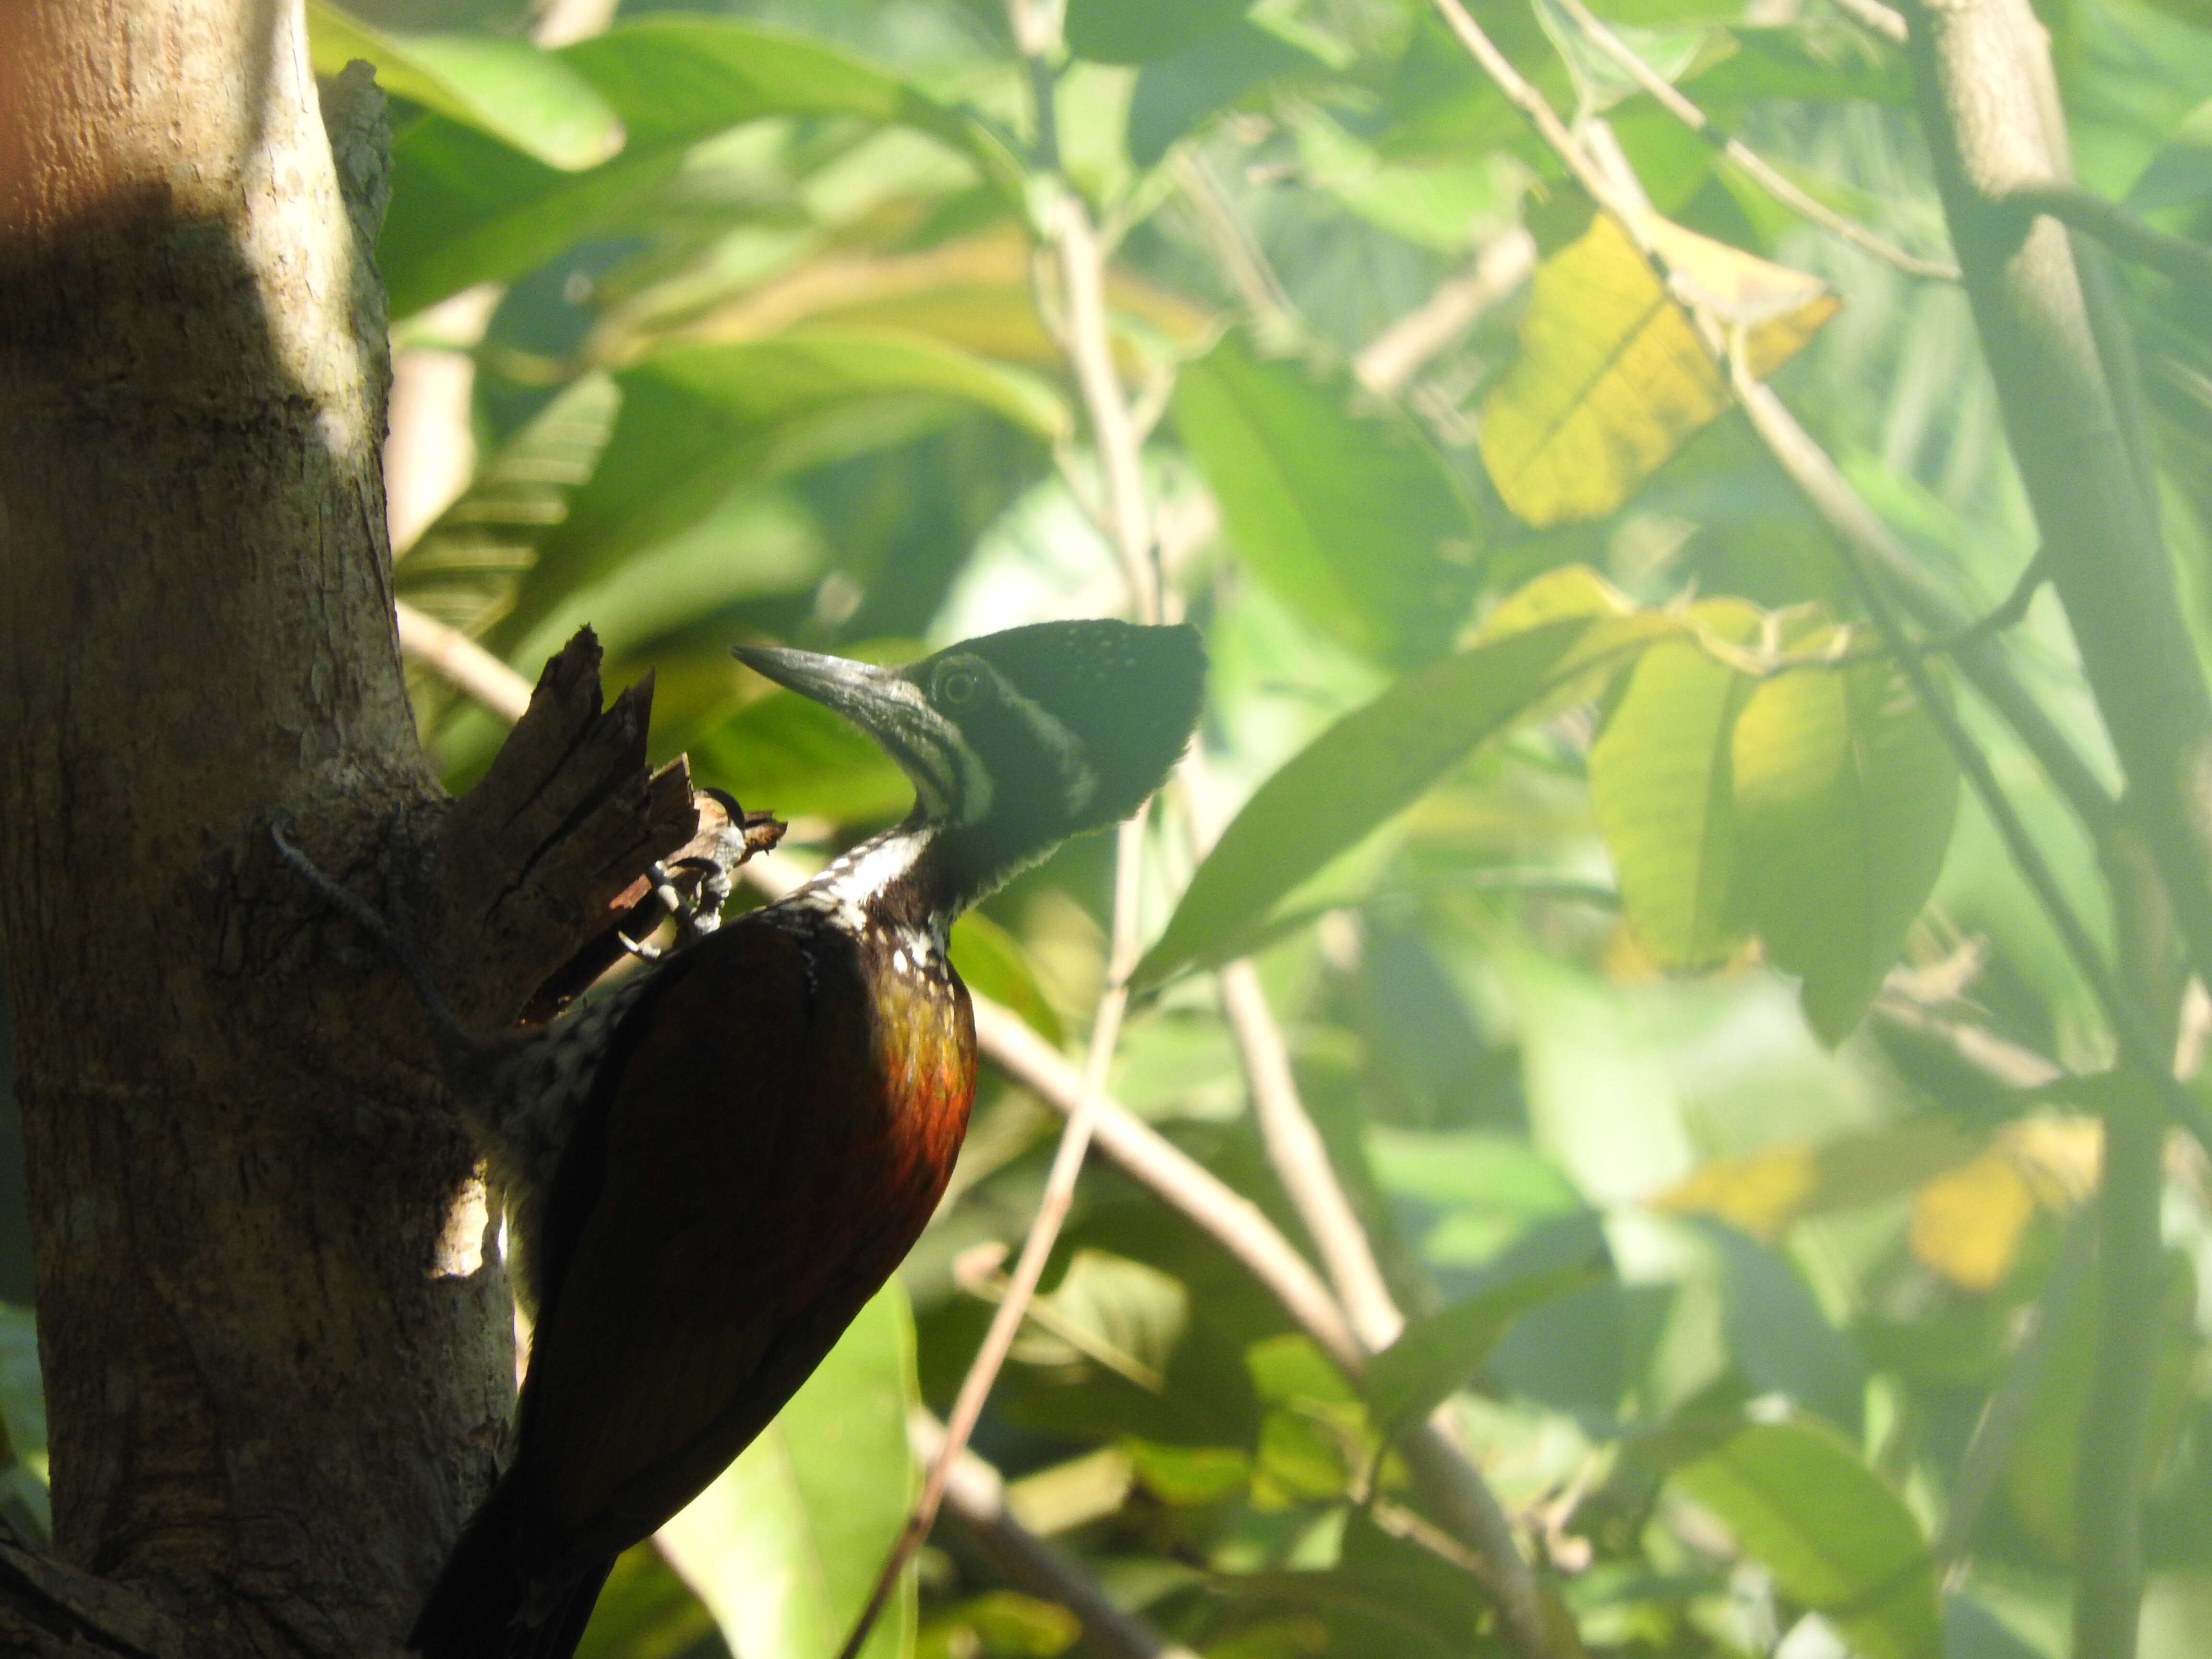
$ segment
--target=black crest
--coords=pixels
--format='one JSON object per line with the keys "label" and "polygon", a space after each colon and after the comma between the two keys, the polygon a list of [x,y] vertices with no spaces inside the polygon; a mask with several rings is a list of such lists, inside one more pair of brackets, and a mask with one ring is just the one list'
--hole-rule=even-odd
{"label": "black crest", "polygon": [[1071,834],[1126,818],[1161,783],[1188,741],[1198,716],[1207,665],[1199,635],[1191,626],[1143,626],[1108,619],[1032,624],[966,641],[915,669],[969,655],[980,658],[1071,732],[1097,780],[1097,790],[1065,826]]}

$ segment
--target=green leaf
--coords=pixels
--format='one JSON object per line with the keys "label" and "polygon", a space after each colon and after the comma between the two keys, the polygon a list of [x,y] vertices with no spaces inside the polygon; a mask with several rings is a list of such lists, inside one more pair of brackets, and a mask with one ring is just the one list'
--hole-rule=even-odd
{"label": "green leaf", "polygon": [[1077,56],[1101,63],[1141,64],[1172,57],[1238,22],[1251,0],[1068,0],[1065,15],[1065,36],[1068,49]]}
{"label": "green leaf", "polygon": [[[813,465],[878,449],[939,422],[962,404],[980,406],[1048,440],[1064,433],[1068,412],[1055,393],[1035,377],[922,337],[857,329],[803,329],[744,343],[671,345],[616,375],[622,410],[592,481],[571,498],[567,520],[544,537],[532,577],[495,638],[501,655],[515,650],[582,587],[620,568],[626,557],[687,532],[744,489]],[[746,580],[741,569],[716,579],[720,592]]]}
{"label": "green leaf", "polygon": [[1212,115],[1273,81],[1323,72],[1323,66],[1313,55],[1272,31],[1240,18],[1228,28],[1209,34],[1176,55],[1146,63],[1139,74],[1127,112],[1127,139],[1129,159],[1140,169],[1158,163],[1176,141]]}
{"label": "green leaf", "polygon": [[609,375],[594,373],[571,383],[478,469],[466,489],[393,562],[394,591],[413,606],[475,638],[505,615],[537,557],[538,545],[567,518],[572,496],[591,478],[616,421],[621,395]]}
{"label": "green leaf", "polygon": [[1188,963],[1225,961],[1264,923],[1271,907],[1332,859],[1408,805],[1480,744],[1502,732],[1592,672],[1614,666],[1676,624],[1656,616],[1570,616],[1483,641],[1404,679],[1333,726],[1261,786],[1199,867],[1161,939],[1139,965],[1133,983],[1152,986]]}
{"label": "green leaf", "polygon": [[1012,1008],[1032,1029],[1056,1048],[1065,1040],[1060,1020],[1039,988],[1027,954],[1019,939],[981,912],[970,909],[954,923],[949,939],[951,963],[972,991]]}
{"label": "green leaf", "polygon": [[914,1652],[915,1659],[1052,1659],[1071,1646],[1081,1633],[1080,1622],[1061,1606],[1008,1589],[988,1591],[933,1613],[924,1624]]}
{"label": "green leaf", "polygon": [[1747,1557],[1767,1567],[1783,1595],[1836,1623],[1863,1659],[1941,1659],[1943,1652],[1935,1567],[1917,1523],[1902,1499],[1835,1431],[1812,1419],[1747,1424],[1717,1447],[1674,1470],[1673,1487],[1724,1522]]}
{"label": "green leaf", "polygon": [[970,157],[1010,200],[1020,200],[1020,168],[988,126],[896,77],[817,40],[765,27],[705,18],[661,17],[629,23],[562,50],[556,58],[599,93],[626,127],[629,139],[621,155],[585,173],[565,173],[444,115],[431,115],[405,129],[393,144],[394,198],[378,247],[394,315],[404,315],[476,282],[513,279],[588,233],[651,217],[656,185],[674,173],[690,145],[743,123],[780,115],[842,115],[878,124],[902,124],[931,134]]}
{"label": "green leaf", "polygon": [[714,1618],[691,1588],[673,1570],[651,1541],[633,1547],[618,1558],[594,1607],[574,1659],[683,1659],[715,1629]]}
{"label": "green leaf", "polygon": [[1247,1453],[1232,1447],[1180,1447],[1129,1437],[1120,1443],[1129,1456],[1137,1480],[1149,1491],[1166,1503],[1180,1505],[1200,1505],[1223,1499],[1242,1490],[1250,1475],[1252,1462]]}
{"label": "green leaf", "polygon": [[[911,1316],[901,1284],[895,1278],[861,1312],[823,1362],[766,1431],[659,1534],[663,1549],[713,1612],[733,1653],[793,1659],[832,1659],[866,1599],[879,1565],[901,1529],[916,1486],[907,1437],[907,1413],[916,1400]],[[910,1567],[890,1609],[861,1651],[872,1659],[893,1659],[911,1645],[915,1624],[915,1584]]]}
{"label": "green leaf", "polygon": [[[1505,1265],[1498,1282],[1423,1319],[1411,1322],[1390,1346],[1373,1357],[1362,1383],[1371,1413],[1385,1433],[1394,1432],[1419,1421],[1468,1382],[1522,1314],[1593,1283],[1601,1277],[1605,1263],[1602,1239],[1578,1231],[1561,1229],[1553,1236],[1569,1246]],[[1568,1260],[1543,1259],[1565,1254]]]}
{"label": "green leaf", "polygon": [[1347,414],[1348,383],[1317,378],[1297,362],[1256,359],[1241,337],[1230,335],[1179,374],[1175,392],[1176,427],[1220,503],[1228,538],[1255,575],[1309,622],[1370,656],[1396,661],[1419,660],[1449,637],[1469,587],[1475,532],[1468,505],[1435,455],[1406,426]]}
{"label": "green leaf", "polygon": [[1959,792],[1955,762],[1900,672],[1885,662],[1865,662],[1847,667],[1798,669],[1761,682],[1736,719],[1733,750],[1741,911],[1765,939],[1771,961],[1802,979],[1802,999],[1808,1021],[1824,1042],[1835,1045],[1856,1026],[1901,950],[1905,932],[1928,899],[1949,843]]}
{"label": "green leaf", "polygon": [[0,1429],[4,1429],[4,1463],[0,1463],[0,1514],[36,1539],[52,1536],[52,1516],[49,1495],[46,1413],[34,1317],[30,1308],[0,1304]]}
{"label": "green leaf", "polygon": [[743,801],[769,803],[781,814],[806,813],[847,823],[887,819],[910,804],[914,788],[904,775],[875,744],[833,712],[793,693],[781,690],[744,705],[737,713],[693,738],[690,746],[697,775],[720,781]]}
{"label": "green leaf", "polygon": [[572,173],[605,162],[623,147],[624,127],[615,110],[585,78],[560,58],[522,40],[485,35],[390,35],[352,16],[325,0],[308,0],[307,13],[311,58],[318,75],[335,76],[356,58],[373,64],[383,90],[496,139],[550,167]]}
{"label": "green leaf", "polygon": [[[1623,902],[1639,942],[1665,967],[1704,967],[1726,959],[1741,941],[1741,923],[1732,913],[1730,883],[1736,859],[1730,746],[1738,712],[1755,684],[1752,678],[1686,638],[1656,643],[1638,659],[1589,755],[1589,773],[1595,813],[1618,872]],[[1756,638],[1760,616],[1748,605],[1706,602],[1700,620],[1736,639]]]}

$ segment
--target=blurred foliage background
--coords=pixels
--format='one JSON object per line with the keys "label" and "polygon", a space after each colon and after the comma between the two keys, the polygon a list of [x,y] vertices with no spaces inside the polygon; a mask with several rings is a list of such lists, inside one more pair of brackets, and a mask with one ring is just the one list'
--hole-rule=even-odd
{"label": "blurred foliage background", "polygon": [[[1106,249],[1102,330],[1170,609],[1202,625],[1213,666],[1197,775],[1156,814],[1141,870],[1142,987],[1112,1061],[1111,1097],[1315,1261],[1377,1361],[1356,1382],[1206,1222],[1117,1158],[1096,1156],[952,1497],[869,1653],[999,1659],[1188,1651],[1219,1659],[1509,1652],[1480,1553],[1431,1515],[1393,1439],[1437,1406],[1538,1572],[1557,1655],[2017,1659],[2068,1654],[2081,1439],[2100,1316],[2089,1217],[2112,1045],[2095,1001],[1810,509],[1744,419],[1705,344],[1725,334],[1962,616],[1988,615],[2014,672],[2108,784],[2116,772],[2055,601],[2005,611],[2036,539],[1948,248],[1903,51],[1872,0],[1500,0],[1475,15],[1640,218],[1602,213],[1434,9],[1407,0],[1077,0],[1020,41],[994,0],[741,0],[716,9],[467,0],[309,0],[318,69],[370,58],[393,100],[393,198],[378,253],[393,314],[392,543],[421,725],[457,788],[486,763],[504,727],[476,648],[524,677],[587,621],[618,684],[653,672],[656,754],[793,821],[782,859],[817,863],[903,811],[905,784],[863,738],[735,667],[727,645],[756,637],[884,660],[1044,617],[1128,612],[1110,466],[1071,351],[1083,343],[1056,215],[1073,201]],[[873,1580],[1037,1201],[1060,1121],[1032,1071],[988,1073],[951,1196],[905,1270],[768,1437],[615,1578],[586,1643],[592,1659],[831,1659]],[[2198,0],[2045,0],[2080,177],[2174,234],[2212,226],[2212,13]],[[2146,1659],[2203,1653],[2212,1582],[2212,1197],[2203,1146],[2168,1140],[2142,1505]],[[956,959],[1049,1053],[1075,1054],[1102,994],[1116,854],[1105,836],[1066,848],[963,924]],[[2212,305],[2166,276],[2117,268],[2191,629],[2212,628]],[[1365,1309],[1250,1102],[1273,1085],[1212,969],[1239,960],[1380,1280]],[[2109,908],[2091,844],[2012,729],[1934,651],[1928,669],[2100,940]],[[35,1526],[43,1469],[33,1333],[21,1312],[0,1322],[1,1506]],[[1749,146],[1841,235],[1661,106],[1608,39]],[[2184,1009],[2179,1070],[2192,1079],[2211,1014],[2199,989]]]}

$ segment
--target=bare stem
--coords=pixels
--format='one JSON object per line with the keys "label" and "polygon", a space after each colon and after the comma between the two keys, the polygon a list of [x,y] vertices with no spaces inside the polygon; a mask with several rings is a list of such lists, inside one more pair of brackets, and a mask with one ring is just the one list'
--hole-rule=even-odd
{"label": "bare stem", "polygon": [[532,689],[529,682],[466,635],[410,605],[403,599],[395,601],[399,641],[404,653],[434,672],[510,725],[520,720],[529,703]]}
{"label": "bare stem", "polygon": [[2160,232],[2112,202],[2078,185],[2053,180],[2011,185],[1996,198],[2002,204],[2036,214],[2047,215],[2096,238],[2119,254],[2161,271],[2176,282],[2201,289],[2212,288],[2212,248]]}
{"label": "bare stem", "polygon": [[1955,283],[1961,277],[1956,264],[1913,255],[1862,225],[1826,206],[1788,179],[1742,142],[1719,128],[1703,110],[1643,60],[1613,30],[1578,0],[1558,0],[1585,36],[1675,118],[1712,144],[1770,195],[1814,223],[1911,276]]}
{"label": "bare stem", "polygon": [[[1103,1659],[1195,1659],[1189,1649],[1170,1642],[1147,1620],[1117,1608],[1107,1597],[1097,1580],[1016,1520],[1005,1502],[1004,1481],[998,1471],[971,1451],[963,1450],[955,1461],[946,1490],[945,1509],[967,1528],[979,1547],[1016,1587],[1067,1607],[1080,1622],[1087,1645]],[[909,1419],[909,1442],[917,1458],[927,1464],[939,1461],[946,1443],[945,1429],[925,1411],[917,1409]]]}

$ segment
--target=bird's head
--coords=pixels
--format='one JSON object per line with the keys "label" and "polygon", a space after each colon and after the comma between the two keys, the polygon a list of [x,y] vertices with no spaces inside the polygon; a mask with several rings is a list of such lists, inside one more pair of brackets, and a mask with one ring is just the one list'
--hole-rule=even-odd
{"label": "bird's head", "polygon": [[933,860],[964,904],[1068,837],[1127,817],[1160,783],[1188,742],[1198,714],[1206,663],[1196,631],[1188,626],[1146,627],[1107,619],[1040,623],[969,640],[907,665],[884,668],[836,657],[775,647],[738,646],[733,654],[761,674],[838,712],[872,736],[911,778],[918,796],[911,824],[932,831]]}

